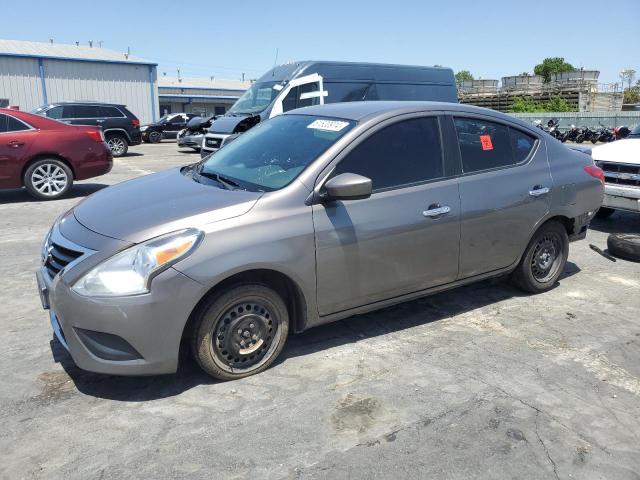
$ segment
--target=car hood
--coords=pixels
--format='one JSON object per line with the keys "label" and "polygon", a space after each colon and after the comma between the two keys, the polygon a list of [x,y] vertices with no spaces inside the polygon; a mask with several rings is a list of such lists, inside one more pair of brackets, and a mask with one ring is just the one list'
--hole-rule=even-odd
{"label": "car hood", "polygon": [[640,164],[640,138],[626,138],[592,148],[592,156],[594,160],[616,162],[634,164]]}
{"label": "car hood", "polygon": [[[230,115],[226,115],[216,119],[212,121],[211,125],[208,131],[212,133],[226,133],[230,134],[235,133],[238,126],[252,117],[251,115],[240,115],[234,116]],[[260,117],[257,114],[256,117]]]}
{"label": "car hood", "polygon": [[182,175],[180,167],[170,170],[141,177],[112,186],[93,194],[74,208],[74,215],[78,221],[87,228],[97,233],[120,240],[136,243],[167,233],[186,228],[202,228],[206,224],[227,219],[245,214],[253,207],[262,194],[240,190],[225,190],[214,186],[197,183],[189,176]]}

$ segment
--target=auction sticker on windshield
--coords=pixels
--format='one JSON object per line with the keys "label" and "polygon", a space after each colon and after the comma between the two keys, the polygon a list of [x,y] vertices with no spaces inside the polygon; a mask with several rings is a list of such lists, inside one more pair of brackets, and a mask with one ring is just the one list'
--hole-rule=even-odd
{"label": "auction sticker on windshield", "polygon": [[344,121],[324,120],[316,120],[307,126],[307,128],[329,131],[336,132],[340,131],[344,128],[350,124]]}

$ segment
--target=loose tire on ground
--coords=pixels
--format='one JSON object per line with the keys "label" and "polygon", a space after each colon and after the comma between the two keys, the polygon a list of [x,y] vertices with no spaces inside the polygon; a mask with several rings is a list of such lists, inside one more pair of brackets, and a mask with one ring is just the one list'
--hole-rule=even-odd
{"label": "loose tire on ground", "polygon": [[115,134],[108,134],[106,138],[107,143],[111,151],[112,155],[116,158],[124,156],[128,151],[128,144],[127,140],[123,135]]}
{"label": "loose tire on ground", "polygon": [[25,172],[23,178],[23,183],[29,194],[38,199],[43,200],[52,200],[57,199],[65,195],[69,190],[73,183],[73,174],[70,168],[63,162],[57,159],[49,159],[45,158],[32,163]]}
{"label": "loose tire on ground", "polygon": [[568,237],[565,227],[559,222],[552,220],[542,225],[534,235],[527,247],[516,270],[512,274],[512,281],[520,288],[531,293],[542,293],[553,288],[564,269],[568,257],[569,243]]}
{"label": "loose tire on ground", "polygon": [[262,371],[269,367],[282,351],[288,334],[289,318],[286,306],[280,295],[266,285],[251,283],[237,285],[210,297],[195,314],[195,321],[191,339],[193,354],[199,364],[209,375],[222,380],[233,380],[249,376]]}
{"label": "loose tire on ground", "polygon": [[611,216],[615,211],[615,209],[613,209],[605,207],[601,207],[597,212],[595,216],[601,219],[605,219]]}
{"label": "loose tire on ground", "polygon": [[620,258],[637,262],[640,262],[640,235],[636,234],[628,234],[620,233],[618,234],[610,234],[607,240],[608,251],[615,256]]}

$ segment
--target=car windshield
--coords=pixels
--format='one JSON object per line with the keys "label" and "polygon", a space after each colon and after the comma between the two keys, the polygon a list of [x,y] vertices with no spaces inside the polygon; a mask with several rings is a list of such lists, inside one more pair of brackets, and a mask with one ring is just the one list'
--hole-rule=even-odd
{"label": "car windshield", "polygon": [[195,170],[193,178],[197,181],[202,176],[216,180],[220,183],[231,184],[250,191],[271,191],[279,189],[289,184],[310,164],[353,127],[355,122],[346,120],[303,115],[281,115],[258,125],[204,160]]}
{"label": "car windshield", "polygon": [[41,114],[49,107],[47,106],[41,106],[37,108],[30,111],[29,113],[37,114]]}
{"label": "car windshield", "polygon": [[259,113],[266,109],[276,97],[282,88],[278,88],[281,82],[264,82],[254,83],[235,103],[229,110],[227,114],[252,114]]}
{"label": "car windshield", "polygon": [[636,136],[640,137],[640,125],[638,125],[634,128],[633,128],[630,134],[630,136]]}

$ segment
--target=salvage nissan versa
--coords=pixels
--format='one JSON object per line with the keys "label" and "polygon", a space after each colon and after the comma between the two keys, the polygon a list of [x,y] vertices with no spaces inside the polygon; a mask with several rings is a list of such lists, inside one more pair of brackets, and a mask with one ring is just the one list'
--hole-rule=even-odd
{"label": "salvage nissan versa", "polygon": [[47,235],[42,248],[42,266],[37,275],[41,298],[57,337],[82,369],[115,374],[159,374],[177,371],[179,344],[188,342],[197,361],[208,374],[221,379],[237,379],[266,369],[281,352],[290,333],[486,278],[508,274],[521,289],[535,293],[552,289],[564,269],[570,241],[584,238],[588,224],[603,201],[603,173],[586,154],[570,150],[537,128],[494,111],[452,103],[358,102],[309,107],[292,111],[262,123],[202,162],[125,182],[98,192],[62,216]]}

